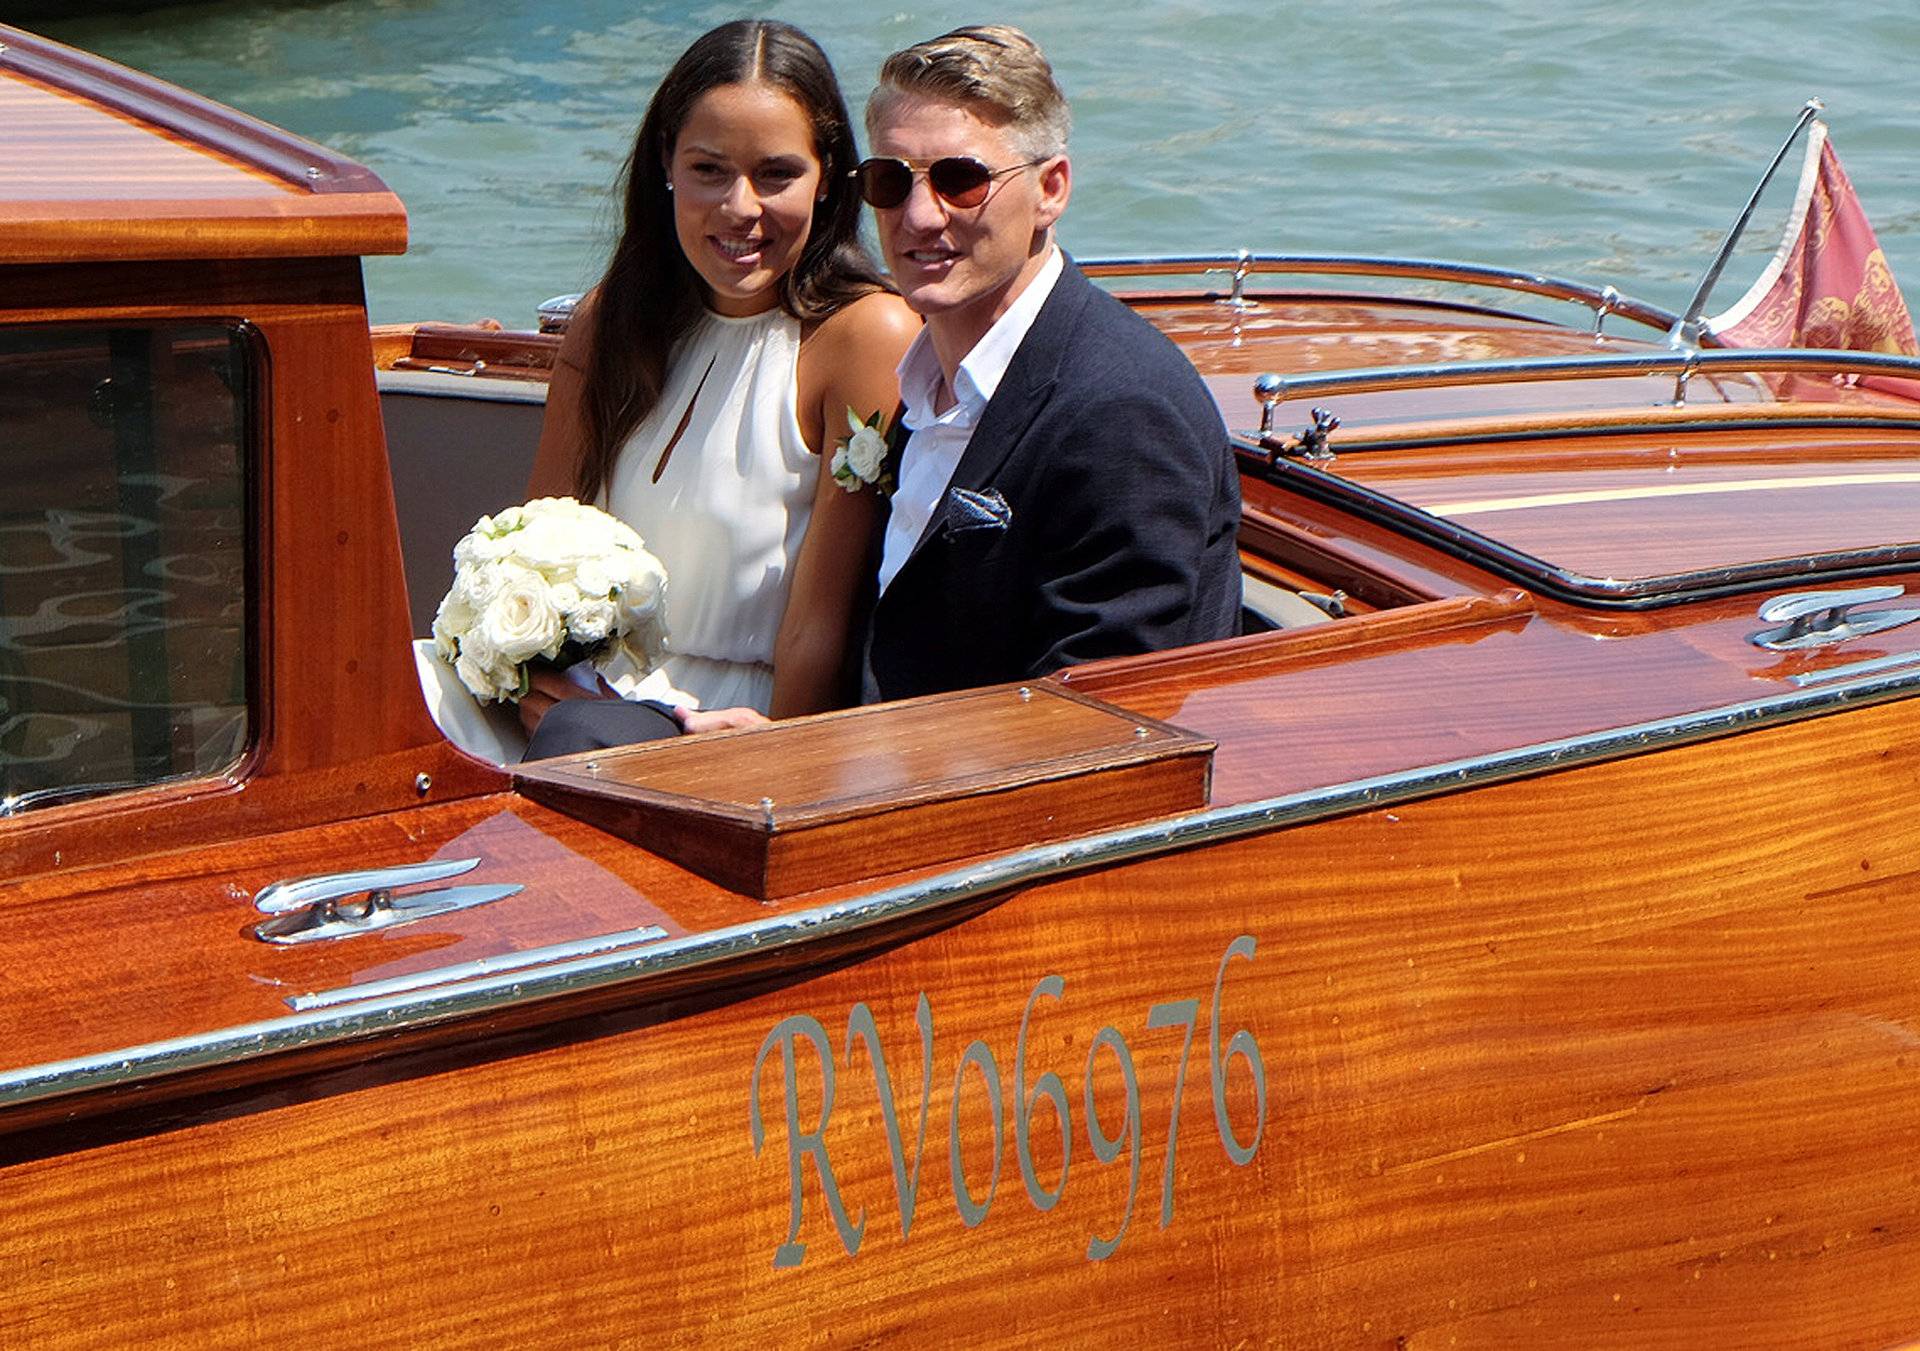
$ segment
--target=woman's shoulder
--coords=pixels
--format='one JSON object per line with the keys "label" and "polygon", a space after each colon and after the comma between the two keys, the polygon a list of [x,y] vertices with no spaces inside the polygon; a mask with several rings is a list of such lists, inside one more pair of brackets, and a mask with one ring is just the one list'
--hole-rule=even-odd
{"label": "woman's shoulder", "polygon": [[858,417],[891,410],[898,401],[896,369],[922,322],[895,293],[875,290],[844,305],[820,323],[803,339],[798,376],[803,413],[802,426],[816,451],[844,435],[840,430],[847,409],[855,409]]}
{"label": "woman's shoulder", "polygon": [[821,321],[809,336],[806,344],[820,356],[832,360],[856,360],[893,353],[894,362],[920,329],[923,321],[898,295],[889,291],[875,290],[852,300]]}

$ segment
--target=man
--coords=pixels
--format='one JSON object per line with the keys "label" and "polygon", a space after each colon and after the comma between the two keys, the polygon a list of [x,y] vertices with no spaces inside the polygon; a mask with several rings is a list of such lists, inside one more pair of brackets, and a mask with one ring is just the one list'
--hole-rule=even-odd
{"label": "man", "polygon": [[872,615],[864,694],[869,702],[1041,676],[1075,662],[1223,638],[1236,633],[1241,598],[1237,551],[1238,474],[1217,407],[1184,355],[1142,318],[1088,282],[1055,245],[1054,228],[1071,196],[1067,105],[1041,50],[1016,28],[976,25],[889,56],[866,112],[873,155],[858,171],[894,281],[927,324],[900,364],[906,438],[899,454]]}

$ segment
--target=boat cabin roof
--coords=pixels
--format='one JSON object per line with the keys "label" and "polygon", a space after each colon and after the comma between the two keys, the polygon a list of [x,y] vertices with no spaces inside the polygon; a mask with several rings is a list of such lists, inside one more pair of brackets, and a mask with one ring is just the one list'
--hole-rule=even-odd
{"label": "boat cabin roof", "polygon": [[406,246],[405,208],[377,175],[356,163],[164,82],[14,28],[0,25],[0,258],[19,264],[154,259],[310,257],[400,253]]}

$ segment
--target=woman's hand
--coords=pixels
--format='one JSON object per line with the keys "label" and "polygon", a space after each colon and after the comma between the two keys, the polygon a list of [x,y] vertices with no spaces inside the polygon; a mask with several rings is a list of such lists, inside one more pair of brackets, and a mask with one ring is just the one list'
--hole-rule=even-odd
{"label": "woman's hand", "polygon": [[673,713],[687,735],[768,725],[770,720],[753,708],[741,706],[711,710],[698,710],[685,707],[675,707]]}

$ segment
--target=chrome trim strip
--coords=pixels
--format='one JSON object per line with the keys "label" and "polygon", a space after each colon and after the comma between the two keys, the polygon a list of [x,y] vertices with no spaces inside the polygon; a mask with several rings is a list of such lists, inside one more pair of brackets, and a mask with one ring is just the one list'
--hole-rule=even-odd
{"label": "chrome trim strip", "polygon": [[1860,676],[1920,665],[1920,651],[1893,654],[1787,676],[1788,680],[1798,687],[1805,688]]}
{"label": "chrome trim strip", "polygon": [[284,1001],[295,1011],[321,1009],[437,985],[458,983],[484,975],[525,968],[648,943],[666,937],[668,932],[657,924],[642,927],[404,974],[399,976],[311,993],[287,996]]}
{"label": "chrome trim strip", "polygon": [[1621,294],[1610,286],[1598,287],[1541,273],[1457,261],[1411,257],[1317,253],[1254,254],[1243,251],[1233,254],[1161,255],[1076,259],[1076,263],[1088,276],[1149,276],[1218,271],[1286,274],[1398,277],[1504,289],[1583,304],[1600,315],[1615,313],[1665,333],[1679,320],[1679,314]]}
{"label": "chrome trim strip", "polygon": [[1093,867],[1512,780],[1901,698],[1920,693],[1920,671],[1906,671],[1573,737],[1194,814],[1030,849],[842,902],[669,940],[641,949],[617,951],[561,962],[532,973],[509,972],[142,1045],[23,1067],[0,1074],[0,1107],[16,1106],[245,1061],[313,1046],[397,1033],[672,972],[721,964],[745,955],[799,946],[946,907],[966,900]]}

